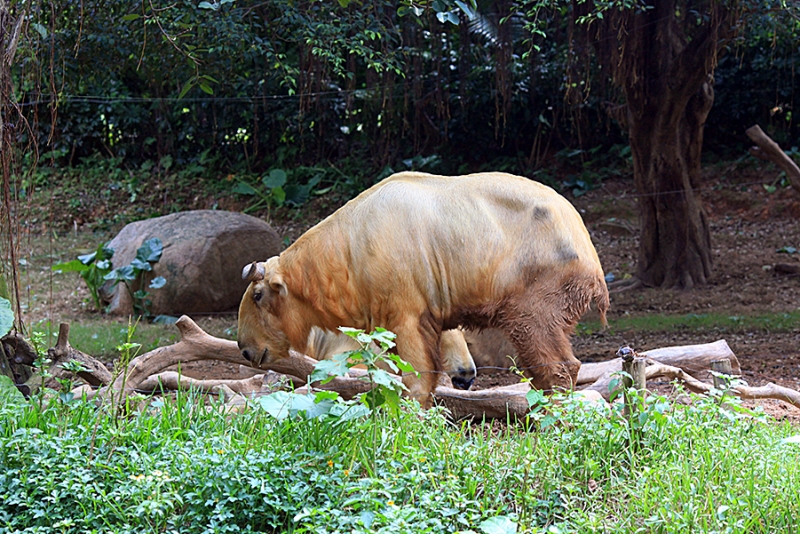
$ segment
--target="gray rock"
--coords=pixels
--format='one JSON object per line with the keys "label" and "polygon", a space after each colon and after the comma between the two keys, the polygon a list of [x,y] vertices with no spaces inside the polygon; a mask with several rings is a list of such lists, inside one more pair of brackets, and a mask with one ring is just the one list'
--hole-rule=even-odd
{"label": "gray rock", "polygon": [[[235,310],[248,284],[242,280],[241,273],[244,266],[254,261],[262,261],[280,253],[283,247],[280,237],[266,222],[245,214],[222,211],[199,210],[183,212],[127,224],[109,244],[115,251],[112,260],[114,268],[130,264],[136,256],[137,249],[147,240],[156,237],[162,241],[164,247],[162,257],[145,276],[144,288],[159,275],[166,279],[166,284],[158,289],[147,289],[152,304],[149,311],[154,315],[172,315]],[[132,301],[123,283],[111,289],[107,283],[102,292],[104,299],[110,303],[109,313],[124,315],[133,314]]]}

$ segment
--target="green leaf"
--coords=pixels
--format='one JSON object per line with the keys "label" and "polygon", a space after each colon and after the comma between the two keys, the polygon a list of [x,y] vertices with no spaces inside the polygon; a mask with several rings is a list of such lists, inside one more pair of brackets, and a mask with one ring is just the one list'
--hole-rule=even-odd
{"label": "green leaf", "polygon": [[285,195],[285,203],[290,206],[299,207],[306,203],[310,196],[310,190],[307,186],[295,184],[289,184],[284,187]]}
{"label": "green leaf", "polygon": [[178,99],[181,99],[189,92],[196,82],[195,78],[191,78],[185,82],[178,96]]}
{"label": "green leaf", "polygon": [[232,191],[234,193],[246,195],[256,195],[257,191],[250,185],[244,182],[240,181],[233,186]]}
{"label": "green leaf", "polygon": [[7,298],[0,297],[0,337],[2,337],[9,333],[13,327],[14,321],[14,314],[11,307],[11,303]]}
{"label": "green leaf", "polygon": [[478,527],[484,534],[516,534],[517,530],[517,523],[508,516],[495,516],[497,517],[490,518],[481,522]]}
{"label": "green leaf", "polygon": [[141,259],[137,257],[132,261],[130,265],[134,270],[143,271],[151,271],[152,267],[150,263]]}
{"label": "green leaf", "polygon": [[10,377],[4,375],[0,375],[0,407],[10,406],[25,406],[27,403],[26,399],[14,384]]}
{"label": "green leaf", "polygon": [[214,94],[213,88],[209,85],[201,82],[199,85],[200,89],[204,92],[210,95]]}
{"label": "green leaf", "polygon": [[384,355],[389,361],[393,362],[397,365],[398,370],[407,373],[414,373],[416,372],[412,364],[408,363],[399,356],[393,353],[388,353]]}
{"label": "green leaf", "polygon": [[166,280],[163,276],[158,276],[153,279],[149,284],[149,288],[156,289],[162,288],[166,284]]}
{"label": "green leaf", "polygon": [[555,416],[551,415],[545,415],[542,419],[541,424],[541,428],[544,429],[556,423],[558,420]]}
{"label": "green leaf", "polygon": [[73,261],[57,264],[52,266],[51,268],[53,271],[64,272],[80,272],[88,270],[90,267],[86,264],[79,260],[71,260]]}
{"label": "green leaf", "polygon": [[133,21],[138,19],[142,17],[141,16],[140,14],[129,14],[122,17],[121,18],[122,21]]}
{"label": "green leaf", "polygon": [[198,6],[200,9],[204,9],[217,10],[218,6],[207,1],[201,1]]}
{"label": "green leaf", "polygon": [[277,187],[272,190],[272,195],[273,201],[276,206],[282,206],[284,202],[286,195],[282,187]]}
{"label": "green leaf", "polygon": [[[338,355],[329,360],[322,360],[316,364],[310,378],[311,382],[315,382],[319,381],[324,384],[336,377],[341,377],[346,375],[349,369],[346,354]],[[345,356],[342,358],[339,356]]]}
{"label": "green leaf", "polygon": [[136,258],[146,262],[154,263],[160,260],[163,250],[163,245],[160,239],[155,237],[146,241],[137,251]]}
{"label": "green leaf", "polygon": [[42,25],[38,23],[32,23],[31,25],[44,40],[48,37],[48,32],[46,28]]}
{"label": "green leaf", "polygon": [[121,281],[132,281],[136,279],[136,275],[133,268],[129,265],[113,270],[104,276],[103,280],[110,280],[118,282]]}
{"label": "green leaf", "polygon": [[372,381],[380,386],[392,389],[405,387],[402,382],[398,381],[396,375],[393,375],[381,369],[370,371],[370,377]]}
{"label": "green leaf", "polygon": [[287,175],[285,171],[281,169],[273,169],[270,173],[262,178],[262,183],[266,188],[271,189],[282,187],[286,183],[287,179]]}
{"label": "green leaf", "polygon": [[291,404],[292,402],[291,398],[293,394],[287,392],[279,391],[263,397],[259,398],[259,406],[279,421],[281,421],[289,417]]}

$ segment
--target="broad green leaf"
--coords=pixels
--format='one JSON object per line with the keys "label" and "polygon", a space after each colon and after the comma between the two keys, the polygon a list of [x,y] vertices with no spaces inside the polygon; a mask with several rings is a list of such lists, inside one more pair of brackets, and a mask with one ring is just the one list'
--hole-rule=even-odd
{"label": "broad green leaf", "polygon": [[354,328],[348,327],[339,327],[338,330],[352,338],[356,338],[359,333],[363,331],[362,330]]}
{"label": "broad green leaf", "polygon": [[526,399],[528,403],[530,408],[538,408],[544,404],[546,404],[546,399],[543,392],[537,389],[531,389],[526,395]]}
{"label": "broad green leaf", "polygon": [[156,262],[160,260],[163,250],[163,245],[160,239],[155,237],[145,241],[137,251],[136,258],[146,262]]}
{"label": "broad green leaf", "polygon": [[11,306],[11,302],[7,298],[0,297],[0,337],[2,337],[9,333],[13,327],[14,321],[14,314]]}
{"label": "broad green leaf", "polygon": [[204,92],[210,95],[214,94],[213,88],[209,85],[201,82],[199,85],[200,89]]}
{"label": "broad green leaf", "polygon": [[88,270],[90,267],[81,261],[76,259],[69,262],[62,263],[54,265],[50,268],[54,271],[63,272],[63,273],[70,272],[80,272]]}
{"label": "broad green leaf", "polygon": [[129,14],[122,17],[121,18],[122,21],[133,21],[138,19],[142,17],[141,16],[140,14]]}
{"label": "broad green leaf", "polygon": [[369,415],[370,411],[368,407],[362,404],[351,404],[337,403],[332,406],[329,414],[336,417],[341,421],[347,421],[358,418],[361,418]]}
{"label": "broad green leaf", "polygon": [[396,376],[380,369],[378,369],[370,372],[371,381],[381,386],[391,389],[404,389],[405,387],[401,381],[397,380]]}
{"label": "broad green leaf", "polygon": [[344,359],[338,359],[322,360],[316,364],[310,378],[311,382],[315,382],[319,381],[324,384],[336,377],[345,376],[349,369],[346,358]]}
{"label": "broad green leaf", "polygon": [[310,190],[306,186],[295,184],[289,184],[284,187],[285,197],[285,203],[290,206],[299,207],[306,203],[310,196]]}
{"label": "broad green leaf", "polygon": [[508,516],[497,516],[483,521],[479,525],[479,529],[485,534],[516,534],[517,530],[517,523]]}
{"label": "broad green leaf", "polygon": [[9,406],[23,406],[27,404],[25,397],[22,394],[17,388],[9,377],[5,375],[0,375],[0,407]]}
{"label": "broad green leaf", "polygon": [[392,353],[388,353],[384,355],[389,361],[394,362],[399,370],[406,373],[414,373],[416,372],[412,364],[404,360],[396,354]]}
{"label": "broad green leaf", "polygon": [[232,187],[232,192],[239,194],[250,195],[254,195],[258,192],[250,185],[244,182],[239,181]]}
{"label": "broad green leaf", "polygon": [[339,394],[335,391],[322,390],[315,392],[315,397],[317,402],[320,402],[324,400],[330,400],[334,401],[339,399]]}
{"label": "broad green leaf", "polygon": [[291,397],[293,394],[287,392],[279,391],[263,397],[259,398],[259,406],[279,421],[286,419],[289,415],[289,411],[291,406]]}
{"label": "broad green leaf", "polygon": [[262,183],[266,188],[271,189],[284,186],[287,180],[287,175],[285,171],[281,169],[272,169],[270,173],[262,178]]}
{"label": "broad green leaf", "polygon": [[216,10],[218,9],[218,5],[211,3],[207,1],[203,1],[199,3],[198,7],[201,9],[205,9]]}
{"label": "broad green leaf", "polygon": [[282,187],[276,187],[272,189],[272,198],[274,203],[278,206],[282,206],[284,202],[286,195]]}
{"label": "broad green leaf", "polygon": [[149,288],[156,289],[162,288],[166,283],[166,279],[162,276],[158,276],[153,279],[150,283]]}
{"label": "broad green leaf", "polygon": [[558,420],[555,416],[551,415],[546,415],[542,418],[541,423],[541,428],[544,429],[556,423]]}
{"label": "broad green leaf", "polygon": [[97,251],[96,251],[89,254],[81,255],[78,256],[78,260],[83,264],[85,265],[89,265],[94,262],[97,255]]}
{"label": "broad green leaf", "polygon": [[152,265],[148,262],[141,259],[137,257],[132,261],[130,265],[134,270],[143,271],[152,271]]}
{"label": "broad green leaf", "polygon": [[134,269],[129,265],[113,270],[104,276],[104,280],[121,281],[132,281],[136,279],[136,274],[135,276]]}

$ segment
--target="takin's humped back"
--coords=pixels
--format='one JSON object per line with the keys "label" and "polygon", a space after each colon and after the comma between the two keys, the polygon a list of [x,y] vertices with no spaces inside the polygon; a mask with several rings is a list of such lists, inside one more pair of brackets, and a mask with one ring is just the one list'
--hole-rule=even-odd
{"label": "takin's humped back", "polygon": [[313,325],[333,332],[341,325],[370,331],[379,326],[397,333],[397,353],[421,374],[403,377],[411,392],[426,406],[435,383],[434,372],[443,370],[438,350],[441,331],[461,326],[471,329],[499,327],[517,349],[517,364],[540,390],[573,387],[581,364],[573,355],[568,335],[593,300],[604,323],[610,300],[598,256],[579,214],[570,203],[551,188],[525,178],[503,173],[483,173],[452,177],[406,172],[392,175],[357,196],[306,233],[279,256],[245,268],[243,276],[251,282],[240,304],[238,338],[242,354],[257,365],[287,356],[290,348],[303,352]]}

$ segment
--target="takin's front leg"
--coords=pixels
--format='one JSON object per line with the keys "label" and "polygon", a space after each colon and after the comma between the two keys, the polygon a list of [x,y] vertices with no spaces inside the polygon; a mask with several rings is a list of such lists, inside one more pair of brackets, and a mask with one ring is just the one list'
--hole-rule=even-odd
{"label": "takin's front leg", "polygon": [[574,357],[569,337],[574,328],[565,321],[558,321],[543,300],[533,300],[528,302],[529,310],[516,316],[513,320],[500,326],[516,349],[518,360],[516,364],[531,381],[531,385],[538,389],[550,392],[556,389],[569,390],[574,389],[581,363]]}
{"label": "takin's front leg", "polygon": [[440,370],[438,364],[438,334],[434,332],[427,332],[416,323],[409,320],[402,326],[396,326],[395,329],[398,355],[405,361],[413,366],[418,375],[407,373],[403,374],[403,382],[408,390],[405,395],[418,401],[424,410],[432,406],[432,394],[435,388]]}

